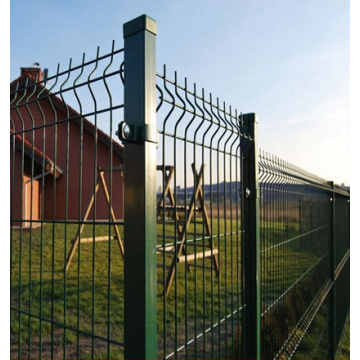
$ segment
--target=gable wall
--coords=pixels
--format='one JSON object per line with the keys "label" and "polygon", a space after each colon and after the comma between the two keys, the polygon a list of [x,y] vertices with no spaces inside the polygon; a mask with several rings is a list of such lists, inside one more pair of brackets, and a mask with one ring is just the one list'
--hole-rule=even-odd
{"label": "gable wall", "polygon": [[[19,107],[17,111],[12,110],[11,114],[15,127],[16,132],[24,131],[25,139],[33,144],[45,154],[55,161],[57,166],[63,170],[62,175],[57,179],[52,175],[47,175],[45,179],[44,202],[44,208],[42,212],[44,219],[75,220],[82,219],[92,194],[97,176],[97,166],[110,167],[110,152],[109,147],[94,138],[93,134],[81,129],[76,121],[68,121],[66,113],[52,107],[49,102],[40,100],[38,104],[34,102],[27,107]],[[112,201],[115,213],[117,219],[123,219],[123,177],[121,172],[106,173],[107,186],[112,193]],[[109,219],[109,209],[103,193],[100,188],[96,202],[96,219]],[[11,159],[16,170],[16,177],[21,177],[21,158],[14,157],[11,150]],[[122,163],[118,154],[112,152],[112,166],[117,166]],[[14,194],[20,192],[20,187],[14,183]],[[90,219],[95,215],[91,210]],[[112,182],[112,186],[110,190],[110,182]]]}

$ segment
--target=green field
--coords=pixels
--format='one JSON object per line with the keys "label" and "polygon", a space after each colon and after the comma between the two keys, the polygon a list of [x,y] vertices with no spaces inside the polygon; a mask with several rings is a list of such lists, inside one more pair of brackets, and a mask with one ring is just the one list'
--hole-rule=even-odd
{"label": "green field", "polygon": [[[31,358],[39,356],[39,335],[42,339],[42,356],[62,357],[66,348],[66,357],[76,356],[78,350],[83,357],[107,358],[108,352],[114,356],[122,356],[123,347],[115,343],[108,346],[107,339],[122,343],[124,307],[123,298],[123,260],[116,241],[104,241],[93,243],[81,243],[77,249],[66,276],[63,269],[73,239],[77,230],[77,225],[47,224],[39,228],[23,231],[13,230],[11,234],[12,253],[11,260],[11,329],[13,348],[12,357],[18,357],[18,342],[20,341],[21,357],[27,357],[30,343]],[[197,265],[188,272],[184,264],[177,264],[176,274],[168,296],[164,298],[162,281],[168,270],[162,266],[163,256],[158,254],[158,314],[159,356],[165,351],[170,352],[195,337],[200,332],[240,307],[241,302],[240,293],[241,266],[235,259],[240,258],[240,233],[234,233],[235,222],[220,220],[212,225],[213,234],[229,234],[214,237],[215,247],[220,248],[220,278],[217,277],[214,270],[208,269],[202,270],[203,266],[213,267],[211,258],[198,259],[192,264]],[[113,235],[113,228],[98,225],[95,227],[87,225],[82,233],[82,237]],[[187,254],[203,251],[202,240],[188,244]],[[203,237],[203,226],[198,224],[196,228],[198,239]],[[164,265],[169,265],[173,257],[166,255]],[[166,234],[173,234],[174,229],[167,227]],[[194,225],[190,225],[189,232],[195,232]],[[158,233],[162,232],[161,225],[158,225]],[[123,230],[120,225],[119,230],[123,237]],[[226,327],[230,320],[226,319]],[[197,349],[202,346],[198,342]],[[75,330],[80,328],[80,334]]]}
{"label": "green field", "polygon": [[[43,358],[74,358],[78,355],[82,358],[122,358],[123,346],[124,287],[123,260],[116,241],[105,241],[80,244],[65,277],[64,265],[78,225],[46,224],[39,228],[21,231],[14,229],[11,233],[12,256],[11,261],[11,320],[12,358],[22,357],[39,358],[41,352]],[[196,259],[188,272],[184,263],[177,264],[176,274],[168,296],[164,298],[162,281],[167,277],[167,269],[162,265],[170,265],[173,256],[158,255],[158,356],[163,356],[188,343],[187,348],[179,352],[179,357],[230,358],[236,353],[237,338],[242,313],[241,230],[239,221],[228,219],[214,219],[211,225],[214,245],[219,251],[220,276],[216,276],[211,258]],[[295,225],[290,229],[287,224],[279,223],[262,227],[261,255],[262,272],[262,312],[270,306],[268,313],[275,316],[276,300],[293,287],[299,277],[305,280],[309,274],[305,272],[320,260],[324,250],[320,248],[314,251],[311,236],[300,242],[295,240],[283,246],[282,241],[298,231]],[[189,226],[189,234],[196,232],[197,241],[187,243],[187,254],[202,251],[207,241],[203,239],[204,227],[200,224]],[[81,236],[86,237],[114,235],[113,228],[105,225],[87,225]],[[170,236],[175,234],[175,226],[166,226],[165,233]],[[161,223],[158,227],[158,234],[164,233]],[[120,225],[119,230],[123,237],[123,229]],[[41,348],[39,342],[40,336],[42,340]]]}

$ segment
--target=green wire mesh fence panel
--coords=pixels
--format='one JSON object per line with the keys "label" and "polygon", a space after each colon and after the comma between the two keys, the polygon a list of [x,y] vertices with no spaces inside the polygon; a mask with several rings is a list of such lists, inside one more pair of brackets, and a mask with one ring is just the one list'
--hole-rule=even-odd
{"label": "green wire mesh fence panel", "polygon": [[106,358],[123,357],[123,256],[122,247],[123,203],[122,146],[115,141],[114,130],[123,114],[123,88],[122,77],[123,49],[116,49],[114,42],[109,52],[103,55],[98,47],[95,57],[88,59],[84,54],[78,66],[71,61],[65,69],[58,67],[54,75],[35,67],[22,69],[20,77],[12,82],[10,88],[10,190],[11,206],[10,210],[11,262],[11,358]]}
{"label": "green wire mesh fence panel", "polygon": [[[329,246],[330,222],[329,197],[327,192],[312,185],[310,175],[306,174],[275,157],[262,153],[260,157],[261,215],[261,258],[262,274],[261,278],[262,312],[262,358],[270,358],[286,356],[292,356],[310,324],[309,319],[317,314],[320,304],[317,297],[322,296],[321,290],[328,279],[330,251]],[[314,179],[321,184],[327,185],[319,179]]]}
{"label": "green wire mesh fence panel", "polygon": [[[156,209],[141,208],[143,223],[156,226],[156,268],[152,232],[143,238],[139,269],[127,262],[127,283],[127,304],[131,304],[136,276],[143,269],[154,269],[153,274],[143,274],[142,287],[146,296],[151,293],[151,304],[140,300],[142,318],[157,323],[157,345],[153,324],[133,324],[124,306],[124,149],[114,134],[121,120],[141,129],[127,142],[151,142],[155,153],[156,133],[152,124],[132,124],[133,119],[124,119],[124,49],[115,49],[115,42],[107,54],[101,55],[100,48],[90,61],[84,55],[79,65],[70,65],[51,76],[36,66],[21,69],[21,76],[12,82],[10,88],[10,242],[11,358],[124,358],[124,316],[126,328],[127,349],[146,348],[160,358],[326,358],[339,348],[349,316],[350,300],[350,218],[349,193],[264,152],[257,155],[256,140],[249,119],[256,118],[254,114],[243,115],[185,79],[179,80],[176,72],[168,77],[166,67],[149,81],[145,76],[155,64],[155,52],[140,40],[127,54],[132,56],[129,94],[136,94],[126,101],[126,110],[142,112],[136,106],[144,100],[142,109],[155,107],[159,134],[156,162],[150,152],[143,157],[155,174],[144,173],[145,164],[126,162],[130,175],[141,169],[141,185],[151,204],[156,199]],[[145,31],[156,33],[153,20],[143,16],[136,19],[127,29],[127,36],[139,35],[138,26],[150,26]],[[136,204],[132,204],[132,216],[125,229],[137,227]],[[146,93],[154,93],[156,88],[157,102],[146,106]],[[128,248],[134,260],[137,256],[137,238]],[[136,51],[139,43],[147,53],[148,63]],[[137,335],[136,326],[143,326],[142,336]],[[157,193],[152,187],[156,176]],[[136,231],[145,233],[142,225]],[[135,77],[141,67],[143,74]],[[128,175],[126,185],[132,182]]]}
{"label": "green wire mesh fence panel", "polygon": [[[333,328],[332,300],[331,295],[333,287],[331,272],[331,263],[341,249],[332,246],[332,189],[326,181],[262,151],[259,162],[261,197],[260,201],[261,235],[261,304],[262,311],[261,320],[261,358],[325,358],[329,356],[332,347],[331,332]],[[336,214],[336,223],[341,223],[342,230],[349,225],[346,217],[340,219]],[[335,308],[339,303],[339,299],[336,299]],[[343,243],[340,247],[348,249]],[[343,324],[338,330],[343,330]]]}
{"label": "green wire mesh fence panel", "polygon": [[162,74],[158,74],[157,85],[158,96],[157,119],[160,138],[158,153],[158,205],[157,209],[158,233],[158,356],[162,358],[230,358],[239,356],[241,348],[241,324],[244,305],[242,294],[243,281],[242,260],[242,197],[241,144],[252,141],[239,122],[239,114],[229,106],[189,83],[186,78],[179,80],[176,72],[169,79],[165,65]]}

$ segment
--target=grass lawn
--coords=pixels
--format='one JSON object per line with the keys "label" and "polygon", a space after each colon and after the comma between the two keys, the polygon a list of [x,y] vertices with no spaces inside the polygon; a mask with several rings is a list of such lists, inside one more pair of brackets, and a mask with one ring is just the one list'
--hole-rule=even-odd
{"label": "grass lawn", "polygon": [[[78,229],[77,225],[45,224],[41,228],[21,231],[14,229],[11,233],[11,332],[12,346],[11,357],[48,358],[52,356],[56,358],[123,358],[124,279],[123,266],[124,262],[116,241],[105,241],[80,244],[65,277],[64,267],[71,243]],[[177,264],[176,274],[168,296],[163,297],[163,283],[173,256],[158,255],[158,282],[157,286],[158,302],[158,357],[168,355],[185,344],[189,345],[178,353],[179,357],[230,358],[235,353],[242,311],[241,230],[239,221],[228,219],[214,219],[211,225],[215,249],[219,249],[219,278],[215,274],[212,258],[200,258],[193,262],[189,273],[184,263]],[[269,229],[262,227],[262,310],[282,296],[302,274],[320,259],[321,253],[314,252],[310,240],[294,241],[282,247],[280,242],[298,230],[279,223],[276,227],[272,226],[271,238],[265,235]],[[193,225],[187,230],[201,240],[187,244],[187,254],[202,252],[208,242],[203,236],[204,229],[201,224]],[[106,225],[86,225],[82,237],[115,235],[113,228]],[[175,227],[158,224],[158,233],[175,236]],[[271,244],[277,246],[265,251]],[[118,227],[123,237],[123,227]]]}
{"label": "grass lawn", "polygon": [[348,324],[348,325],[345,331],[346,331],[346,333],[344,337],[344,342],[343,340],[342,346],[339,352],[339,359],[341,360],[345,360],[350,359],[350,320]]}

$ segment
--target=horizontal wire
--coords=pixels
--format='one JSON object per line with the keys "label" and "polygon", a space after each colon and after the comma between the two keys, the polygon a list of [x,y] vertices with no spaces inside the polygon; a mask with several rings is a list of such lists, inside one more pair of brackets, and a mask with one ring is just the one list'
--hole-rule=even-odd
{"label": "horizontal wire", "polygon": [[205,335],[210,331],[217,327],[228,319],[232,317],[242,310],[246,307],[246,305],[242,305],[242,306],[235,310],[231,313],[227,315],[219,321],[213,324],[208,328],[204,331],[200,333],[194,338],[188,341],[187,343],[176,349],[176,351],[169,354],[164,358],[167,359],[174,355],[178,352],[184,349],[189,346],[189,345]]}
{"label": "horizontal wire", "polygon": [[[62,88],[57,91],[51,92],[50,91],[45,95],[34,99],[30,99],[23,103],[17,104],[9,109],[11,110],[22,107],[27,106],[33,103],[37,103],[40,100],[45,100],[52,97],[52,96],[56,96],[75,89],[87,86],[92,83],[97,82],[121,73],[121,69],[107,74],[104,74],[100,76],[95,78],[89,79],[84,82],[77,84],[74,83],[73,85],[66,88]],[[30,85],[18,89],[14,92],[10,93],[10,95],[14,95],[18,93],[28,89],[35,88],[39,85],[37,84],[30,84]],[[64,85],[68,81],[65,79]],[[57,78],[60,75],[56,75]],[[40,89],[43,90],[43,88]]]}
{"label": "horizontal wire", "polygon": [[[19,218],[13,218],[12,217],[11,222],[23,222],[23,221],[35,223],[40,224],[62,224],[77,225],[81,224],[90,225],[123,225],[126,223],[122,220],[116,221],[115,222],[111,220],[85,220],[87,221],[79,220],[62,220],[58,219],[54,221],[55,220],[45,220],[47,219],[39,220]],[[19,226],[12,226],[13,229],[18,229],[21,227]]]}
{"label": "horizontal wire", "polygon": [[271,303],[269,307],[264,310],[261,314],[262,317],[281,300],[291,289],[303,279],[306,275],[326,257],[329,253],[329,251],[328,251],[319,259],[301,275],[292,285],[288,287],[289,288],[276,299]]}
{"label": "horizontal wire", "polygon": [[[241,231],[230,232],[218,234],[211,235],[209,236],[204,236],[206,235],[193,239],[195,238],[190,239],[186,239],[186,243],[191,243],[191,244],[202,241],[212,239],[216,239],[231,236],[240,234],[245,233],[245,230],[239,230]],[[164,244],[157,245],[156,247],[158,248],[171,247],[169,246],[179,245],[183,243],[183,241],[177,241],[175,242],[168,242]],[[165,233],[165,240],[167,235]],[[172,236],[169,233],[168,236]],[[201,231],[198,232],[201,233]]]}
{"label": "horizontal wire", "polygon": [[280,243],[274,245],[265,249],[261,250],[261,253],[264,253],[268,251],[276,248],[301,238],[317,231],[319,231],[325,228],[330,226],[330,224],[327,224],[320,227],[294,237],[290,239],[284,241]]}
{"label": "horizontal wire", "polygon": [[[124,108],[124,104],[119,104],[121,105],[114,105],[108,108],[103,109],[83,114],[79,114],[79,116],[74,117],[70,117],[66,119],[62,120],[57,120],[57,121],[53,123],[49,123],[37,126],[35,126],[29,129],[25,129],[20,131],[15,132],[15,131],[10,134],[10,136],[15,135],[21,134],[54,126],[54,125],[65,124],[69,122],[82,120],[86,119],[86,117],[92,116],[98,114],[104,113],[119,109]],[[98,128],[96,129],[100,132],[103,132]]]}
{"label": "horizontal wire", "polygon": [[[321,306],[324,302],[333,285],[332,281],[328,280],[319,291],[292,331],[278,352],[273,359],[281,358],[283,357],[279,355],[283,353],[289,354],[287,358],[291,359],[297,348],[301,342],[307,332],[307,331],[319,310]],[[300,331],[300,337],[298,329]],[[296,341],[296,343],[293,342]]]}
{"label": "horizontal wire", "polygon": [[235,153],[231,153],[231,152],[225,150],[221,150],[216,148],[214,148],[209,145],[204,144],[187,138],[176,135],[170,133],[164,132],[160,130],[159,133],[159,134],[167,137],[176,139],[184,142],[202,147],[205,149],[214,150],[219,153],[228,155],[236,158],[240,158],[240,155]]}

